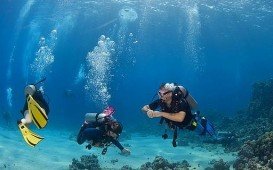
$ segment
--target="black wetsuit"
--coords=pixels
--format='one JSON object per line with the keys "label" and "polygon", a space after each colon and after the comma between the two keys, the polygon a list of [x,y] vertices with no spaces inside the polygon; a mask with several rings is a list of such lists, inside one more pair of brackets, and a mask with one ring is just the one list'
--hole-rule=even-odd
{"label": "black wetsuit", "polygon": [[[48,114],[50,110],[49,111],[49,106],[45,99],[44,98],[42,93],[40,92],[42,91],[37,90],[32,96],[33,98],[40,106],[41,107],[45,110],[46,114],[48,115]],[[28,106],[27,101],[26,99],[24,106],[23,111],[22,109],[22,113],[23,115],[25,111],[28,110]]]}
{"label": "black wetsuit", "polygon": [[101,122],[103,123],[96,122],[98,123],[93,122],[95,123],[84,124],[81,128],[79,133],[77,137],[77,142],[78,144],[82,144],[86,141],[94,140],[93,141],[93,143],[112,143],[115,145],[122,151],[124,148],[117,139],[114,139],[114,138],[107,135],[106,134],[107,131],[105,123]]}
{"label": "black wetsuit", "polygon": [[160,108],[162,112],[173,113],[177,113],[181,111],[183,111],[186,113],[185,118],[182,122],[178,122],[172,121],[168,119],[164,118],[166,122],[167,122],[169,126],[173,126],[174,125],[180,128],[187,127],[193,118],[189,104],[184,100],[177,101],[172,101],[170,107],[166,106],[168,105],[160,99],[158,99],[149,104],[149,108],[153,110],[155,110],[158,108]]}

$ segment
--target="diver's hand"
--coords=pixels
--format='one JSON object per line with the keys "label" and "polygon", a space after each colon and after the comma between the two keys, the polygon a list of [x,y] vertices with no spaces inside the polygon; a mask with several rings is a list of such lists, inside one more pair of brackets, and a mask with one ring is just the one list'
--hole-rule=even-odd
{"label": "diver's hand", "polygon": [[153,110],[148,110],[147,113],[147,115],[149,118],[153,118]]}
{"label": "diver's hand", "polygon": [[90,150],[92,148],[91,144],[87,144],[89,145],[86,145],[86,149]]}
{"label": "diver's hand", "polygon": [[39,90],[44,96],[44,90],[42,85],[39,89]]}
{"label": "diver's hand", "polygon": [[125,156],[129,156],[131,152],[129,149],[125,148],[121,151],[121,155]]}
{"label": "diver's hand", "polygon": [[162,112],[150,110],[147,112],[147,114],[149,118],[160,117],[162,116]]}

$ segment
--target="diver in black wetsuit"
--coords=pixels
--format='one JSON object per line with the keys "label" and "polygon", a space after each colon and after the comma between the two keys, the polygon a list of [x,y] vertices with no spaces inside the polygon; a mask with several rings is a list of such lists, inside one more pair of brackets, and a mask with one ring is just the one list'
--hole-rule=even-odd
{"label": "diver in black wetsuit", "polygon": [[[207,119],[203,117],[198,122],[197,119],[198,117],[191,112],[197,109],[197,102],[189,93],[184,87],[173,83],[165,83],[160,86],[158,93],[159,98],[148,105],[143,106],[142,111],[147,114],[148,117],[151,118],[161,117],[160,124],[161,124],[165,121],[169,127],[174,130],[173,141],[172,143],[175,148],[177,146],[176,141],[178,134],[178,129],[182,129],[195,130],[198,124],[201,130],[201,135],[204,135],[208,133],[208,123]],[[165,134],[162,135],[163,139],[165,139],[169,136],[166,133],[167,130],[165,130]],[[158,107],[161,111],[157,111]],[[214,132],[214,129],[210,130]],[[214,135],[211,132],[210,135]]]}
{"label": "diver in black wetsuit", "polygon": [[87,113],[86,116],[85,121],[81,128],[77,137],[77,143],[81,145],[82,144],[86,141],[90,143],[85,147],[90,150],[92,146],[99,147],[104,147],[102,154],[106,154],[107,150],[107,147],[112,143],[120,149],[122,155],[130,155],[130,150],[126,148],[123,147],[118,140],[118,138],[122,131],[122,125],[111,116],[112,117],[104,117],[100,116],[104,113],[96,114],[98,113]]}
{"label": "diver in black wetsuit", "polygon": [[[182,129],[187,128],[185,129],[193,130],[197,127],[197,123],[191,111],[192,110],[197,108],[197,103],[195,100],[188,92],[183,86],[179,86],[173,83],[165,83],[160,86],[158,93],[159,98],[148,105],[143,106],[142,111],[147,114],[148,117],[151,118],[161,117],[160,123],[162,124],[165,121],[169,127],[174,130],[173,142],[172,143],[175,148],[177,146],[176,141],[178,133],[178,129]],[[161,136],[165,139],[167,138],[166,129],[164,134]],[[160,108],[160,111],[157,111],[158,108]]]}
{"label": "diver in black wetsuit", "polygon": [[[44,98],[43,93],[41,90],[36,89],[35,85],[30,84],[32,85],[26,85],[24,92],[26,97],[27,98],[28,95],[31,95],[33,98],[45,112],[47,116],[49,112],[50,111],[48,103]],[[31,115],[29,113],[27,100],[28,99],[26,99],[24,106],[22,110],[21,111],[24,117],[23,119],[17,121],[17,124],[23,123],[24,124],[30,124],[32,122]]]}

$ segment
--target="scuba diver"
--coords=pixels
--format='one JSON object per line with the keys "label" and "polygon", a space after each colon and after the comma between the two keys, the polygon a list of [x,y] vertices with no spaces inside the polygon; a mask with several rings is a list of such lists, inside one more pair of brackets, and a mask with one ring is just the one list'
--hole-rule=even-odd
{"label": "scuba diver", "polygon": [[[198,125],[202,126],[203,134],[201,131],[201,136],[206,134],[208,128],[206,118],[202,122],[206,124],[202,124],[200,121],[203,119],[196,121],[197,115],[192,114],[192,110],[196,110],[198,105],[196,101],[183,86],[179,86],[173,83],[165,83],[160,86],[158,93],[159,98],[148,105],[143,106],[142,111],[147,114],[148,117],[151,118],[161,117],[160,124],[161,124],[165,121],[170,129],[174,130],[173,140],[172,143],[173,147],[177,146],[176,140],[178,136],[178,129],[187,129],[192,131],[195,130]],[[165,139],[169,136],[166,134],[167,130],[166,128],[165,132],[162,136],[163,139]],[[159,107],[161,111],[156,111]]]}
{"label": "scuba diver", "polygon": [[107,151],[107,147],[111,145],[112,143],[116,146],[121,150],[121,155],[127,156],[130,155],[130,150],[126,148],[123,147],[118,140],[118,138],[121,133],[123,128],[121,123],[114,119],[112,115],[114,111],[113,107],[108,107],[101,113],[87,113],[85,116],[85,121],[80,129],[80,130],[77,137],[77,143],[81,145],[82,144],[87,141],[88,143],[89,144],[85,147],[90,150],[93,146],[97,147],[101,147],[103,148],[102,153],[102,155],[105,155]]}
{"label": "scuba diver", "polygon": [[33,147],[37,145],[37,144],[44,138],[40,136],[29,130],[28,127],[33,121],[34,123],[38,129],[41,129],[45,127],[48,121],[49,106],[47,102],[44,98],[43,93],[44,93],[42,89],[37,89],[36,85],[44,81],[45,81],[46,78],[45,78],[34,84],[27,85],[24,90],[24,93],[26,97],[26,100],[23,109],[21,112],[23,116],[23,118],[17,121],[18,126],[24,138],[27,143],[28,144]]}

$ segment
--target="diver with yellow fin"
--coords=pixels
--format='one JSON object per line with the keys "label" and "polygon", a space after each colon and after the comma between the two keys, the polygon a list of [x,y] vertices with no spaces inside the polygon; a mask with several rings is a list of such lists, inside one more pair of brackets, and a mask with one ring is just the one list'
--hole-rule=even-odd
{"label": "diver with yellow fin", "polygon": [[38,129],[44,128],[46,126],[48,119],[49,107],[47,102],[44,98],[43,94],[43,90],[39,89],[37,89],[36,85],[44,81],[45,81],[46,78],[45,78],[34,84],[27,85],[24,90],[26,98],[25,104],[23,110],[21,110],[22,115],[23,114],[24,118],[21,118],[23,119],[17,121],[18,127],[23,135],[24,139],[29,145],[33,147],[40,142],[40,141],[44,138],[40,136],[29,130],[27,126],[31,123],[34,122],[34,123]]}

